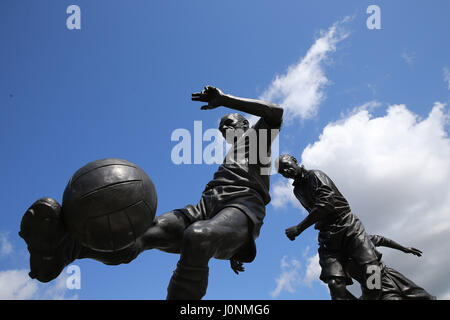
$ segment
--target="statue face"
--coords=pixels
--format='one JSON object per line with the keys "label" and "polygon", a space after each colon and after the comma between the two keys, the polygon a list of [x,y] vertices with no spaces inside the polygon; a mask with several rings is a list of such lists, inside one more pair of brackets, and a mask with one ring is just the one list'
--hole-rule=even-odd
{"label": "statue face", "polygon": [[284,157],[281,159],[279,159],[279,172],[283,177],[287,178],[294,179],[297,173],[298,163],[292,158],[288,157]]}
{"label": "statue face", "polygon": [[228,143],[233,144],[235,138],[239,139],[245,132],[249,128],[243,122],[243,118],[240,118],[238,114],[229,114],[222,118],[218,128],[222,135]]}

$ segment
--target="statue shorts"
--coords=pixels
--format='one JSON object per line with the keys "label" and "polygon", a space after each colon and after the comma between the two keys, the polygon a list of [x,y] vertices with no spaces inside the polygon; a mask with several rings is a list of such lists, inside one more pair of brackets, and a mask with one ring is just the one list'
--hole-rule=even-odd
{"label": "statue shorts", "polygon": [[190,204],[183,208],[175,211],[182,212],[191,224],[197,221],[212,219],[219,211],[227,207],[233,207],[238,209],[244,213],[251,221],[248,241],[237,253],[233,258],[242,262],[252,262],[256,255],[256,249],[255,240],[259,235],[265,214],[265,205],[263,200],[258,192],[250,188],[243,186],[236,186],[228,185],[224,186],[216,186],[204,191],[198,204],[194,205]]}
{"label": "statue shorts", "polygon": [[320,279],[326,283],[332,277],[338,277],[345,278],[348,285],[354,283],[345,268],[348,259],[352,259],[361,269],[364,265],[377,263],[379,259],[378,253],[370,239],[366,233],[364,227],[358,218],[352,212],[348,212],[339,216],[333,221],[329,223],[321,225],[318,236],[319,246],[319,262],[322,269]]}

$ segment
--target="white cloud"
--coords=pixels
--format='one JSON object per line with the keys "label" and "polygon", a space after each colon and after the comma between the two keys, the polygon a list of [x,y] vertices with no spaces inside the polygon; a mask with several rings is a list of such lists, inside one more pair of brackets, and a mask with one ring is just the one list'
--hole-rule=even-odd
{"label": "white cloud", "polygon": [[8,233],[0,233],[0,257],[3,256],[9,255],[12,251],[13,250],[13,246],[12,245],[8,239]]}
{"label": "white cloud", "polygon": [[312,282],[317,281],[326,286],[326,285],[319,280],[321,269],[319,263],[319,257],[316,252],[313,256],[307,257],[309,251],[309,247],[307,247],[302,255],[306,263],[306,268],[302,268],[302,263],[295,258],[288,260],[288,256],[283,256],[280,266],[281,266],[281,274],[275,281],[277,285],[275,289],[270,293],[273,298],[277,298],[284,290],[290,293],[295,293],[298,287],[305,286],[312,287]]}
{"label": "white cloud", "polygon": [[311,257],[310,256],[307,260],[308,262],[305,274],[304,282],[309,286],[311,287],[313,281],[320,281],[319,278],[321,272],[321,268],[319,262],[319,256],[317,252],[316,254]]}
{"label": "white cloud", "polygon": [[354,108],[350,111],[345,114],[344,112],[341,112],[341,117],[343,118],[348,117],[351,115],[357,114],[358,113],[362,111],[366,111],[370,112],[383,105],[379,102],[375,100],[372,100]]}
{"label": "white cloud", "polygon": [[318,108],[325,96],[323,89],[329,82],[324,71],[324,64],[329,58],[330,53],[336,52],[336,46],[341,40],[345,39],[348,35],[342,28],[342,24],[348,20],[348,17],[343,20],[335,23],[326,31],[322,31],[320,36],[310,48],[304,57],[297,63],[289,67],[285,74],[276,76],[266,91],[262,94],[260,98],[267,101],[272,101],[282,106],[285,110],[285,119],[291,119],[296,118],[305,119],[313,117],[317,114]]}
{"label": "white cloud", "polygon": [[444,77],[444,81],[445,81],[449,90],[450,90],[450,70],[446,67],[444,67],[443,70]]}
{"label": "white cloud", "polygon": [[38,290],[38,284],[30,279],[26,270],[8,270],[6,271],[0,271],[0,299],[5,300],[19,300],[32,299],[36,294]]}
{"label": "white cloud", "polygon": [[298,201],[294,195],[293,192],[292,180],[283,179],[278,181],[272,185],[271,195],[272,199],[271,202],[272,206],[276,209],[280,208],[285,207],[288,202],[295,207],[301,207]]}
{"label": "white cloud", "polygon": [[[448,268],[450,264],[450,184],[450,140],[448,136],[449,115],[444,104],[436,102],[426,119],[422,119],[402,105],[393,105],[388,108],[385,116],[373,117],[368,110],[362,109],[335,123],[327,124],[317,142],[308,146],[303,152],[301,159],[307,169],[321,169],[329,175],[349,201],[353,211],[360,217],[368,232],[381,234],[406,245],[416,247],[424,251],[424,255],[420,258],[389,249],[382,250],[386,264],[395,268],[439,298],[448,297],[450,290],[450,283],[442,279],[448,279]],[[289,197],[277,198],[275,193],[274,201],[280,205],[284,202],[290,202]]]}
{"label": "white cloud", "polygon": [[[76,290],[74,291],[67,289],[67,282],[69,275],[63,271],[63,273],[48,286],[44,289],[41,289],[41,292],[38,298],[40,299],[61,300],[74,300],[78,299],[78,295]],[[69,296],[69,293],[74,293],[73,295]]]}
{"label": "white cloud", "polygon": [[10,270],[0,271],[0,300],[27,300],[44,299],[48,300],[77,299],[78,295],[67,296],[70,292],[66,286],[68,275],[63,272],[59,277],[50,283],[46,284],[40,283],[36,280],[31,279],[28,275],[28,270],[22,270]]}
{"label": "white cloud", "polygon": [[282,291],[287,291],[291,293],[295,293],[294,287],[299,283],[300,279],[299,272],[301,268],[301,264],[298,260],[294,259],[287,261],[287,256],[283,256],[281,263],[281,269],[282,271],[279,277],[275,280],[278,286],[270,293],[272,297],[276,298],[280,295]]}

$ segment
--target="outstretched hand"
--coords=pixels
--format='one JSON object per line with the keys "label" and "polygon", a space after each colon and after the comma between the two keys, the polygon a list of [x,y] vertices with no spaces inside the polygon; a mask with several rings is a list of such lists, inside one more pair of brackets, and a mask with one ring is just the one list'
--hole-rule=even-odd
{"label": "outstretched hand", "polygon": [[208,104],[201,107],[201,110],[207,110],[214,109],[222,105],[222,102],[223,92],[219,89],[212,86],[205,86],[203,91],[202,92],[192,93],[192,99],[193,101],[197,101],[208,102]]}
{"label": "outstretched hand", "polygon": [[286,236],[292,241],[294,241],[297,236],[301,234],[300,233],[297,226],[292,226],[294,227],[287,228],[285,231]]}
{"label": "outstretched hand", "polygon": [[419,257],[421,257],[422,253],[423,252],[418,249],[411,247],[407,248],[406,247],[405,253],[410,253],[415,255]]}
{"label": "outstretched hand", "polygon": [[230,265],[233,271],[237,274],[239,274],[239,272],[244,272],[245,270],[245,269],[242,262],[239,261],[234,259],[230,259]]}

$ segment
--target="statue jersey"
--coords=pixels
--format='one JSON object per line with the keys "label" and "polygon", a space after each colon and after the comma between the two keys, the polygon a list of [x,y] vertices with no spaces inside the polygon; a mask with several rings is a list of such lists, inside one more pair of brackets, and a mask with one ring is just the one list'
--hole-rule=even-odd
{"label": "statue jersey", "polygon": [[206,186],[205,191],[218,186],[236,186],[249,188],[258,192],[266,206],[270,201],[270,196],[269,192],[270,184],[270,176],[272,163],[271,150],[272,143],[278,135],[281,125],[281,123],[272,126],[261,117],[258,122],[244,133],[232,146],[225,158],[223,162],[214,175],[212,180]]}
{"label": "statue jersey", "polygon": [[293,184],[294,188],[294,194],[306,210],[310,212],[315,208],[326,210],[327,215],[323,220],[316,223],[315,228],[319,230],[325,228],[327,224],[332,222],[338,218],[338,217],[350,212],[350,207],[347,201],[337,188],[331,179],[323,172],[319,170],[305,170],[302,165],[302,170],[300,179],[296,179]]}

